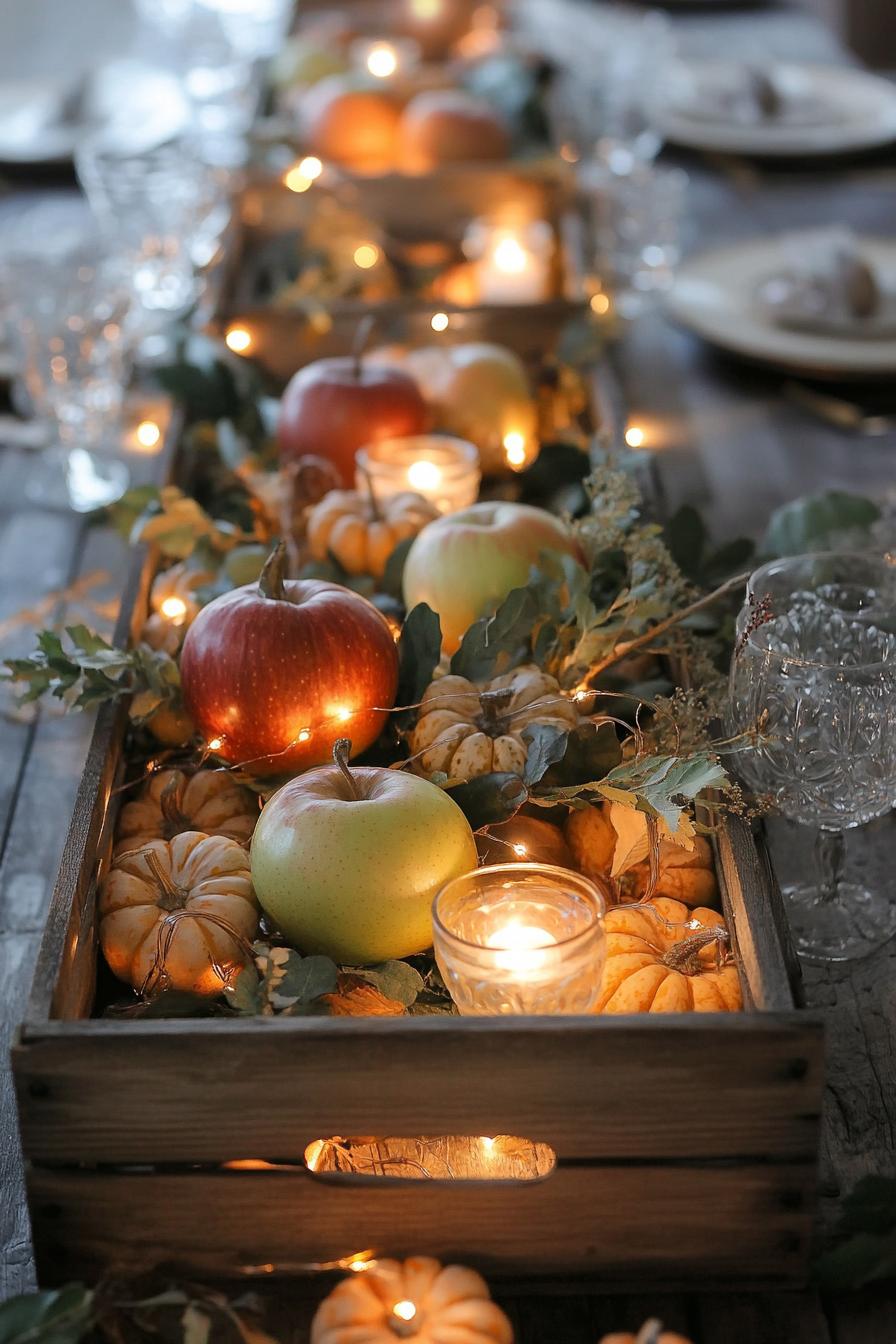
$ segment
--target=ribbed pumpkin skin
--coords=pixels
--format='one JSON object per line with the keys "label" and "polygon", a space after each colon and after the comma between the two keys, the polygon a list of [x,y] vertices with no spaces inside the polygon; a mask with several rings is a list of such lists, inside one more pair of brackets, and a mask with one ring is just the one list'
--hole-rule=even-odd
{"label": "ribbed pumpkin skin", "polygon": [[595,1011],[609,1014],[739,1011],[743,1006],[738,970],[732,963],[716,968],[716,946],[711,942],[695,953],[687,972],[666,965],[665,960],[679,944],[708,928],[725,928],[725,921],[719,913],[705,908],[689,909],[683,903],[665,898],[656,898],[646,903],[612,908],[603,919],[607,940],[607,959],[601,996]]}
{"label": "ribbed pumpkin skin", "polygon": [[513,1330],[504,1312],[490,1299],[488,1287],[477,1272],[461,1266],[443,1266],[430,1257],[412,1257],[405,1261],[378,1261],[375,1268],[353,1274],[341,1282],[320,1306],[311,1325],[311,1344],[395,1344],[401,1336],[395,1326],[399,1324],[392,1310],[397,1303],[410,1302],[416,1307],[412,1344],[513,1344]]}
{"label": "ribbed pumpkin skin", "polygon": [[248,853],[238,842],[227,838],[188,831],[169,842],[160,839],[115,859],[101,886],[99,898],[100,942],[108,964],[116,976],[140,990],[158,967],[159,952],[170,930],[171,936],[164,962],[165,980],[169,988],[205,995],[217,995],[247,960],[244,944],[252,939],[258,926],[258,908],[252,888]]}
{"label": "ribbed pumpkin skin", "polygon": [[259,804],[255,794],[237,784],[228,772],[213,770],[200,770],[190,775],[179,769],[156,771],[143,787],[139,795],[121,809],[116,832],[115,856],[142,847],[156,839],[169,840],[187,831],[196,831],[209,835],[221,835],[245,845],[250,839],[259,815]]}

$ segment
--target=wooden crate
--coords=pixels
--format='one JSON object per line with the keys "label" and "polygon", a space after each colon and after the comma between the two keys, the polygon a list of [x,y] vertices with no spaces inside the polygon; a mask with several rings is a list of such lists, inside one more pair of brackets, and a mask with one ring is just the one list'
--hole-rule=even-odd
{"label": "wooden crate", "polygon": [[[307,313],[294,305],[277,304],[259,295],[259,277],[263,270],[265,251],[273,242],[296,231],[296,200],[284,187],[259,180],[248,185],[239,202],[240,223],[222,280],[212,329],[223,334],[237,326],[250,334],[250,355],[272,380],[282,384],[301,365],[314,358],[343,353],[350,348],[360,320],[370,313],[376,317],[375,340],[377,344],[391,341],[482,340],[508,345],[529,358],[554,347],[566,325],[587,312],[579,264],[578,223],[564,193],[546,178],[538,187],[539,214],[553,225],[556,245],[552,270],[552,297],[542,303],[460,305],[409,295],[384,300],[336,299],[325,304],[328,323],[323,329],[311,323]],[[435,312],[447,313],[449,324],[446,333],[435,336],[430,323]],[[395,213],[414,218],[411,206],[399,205]]]}
{"label": "wooden crate", "polygon": [[[796,1007],[776,891],[764,853],[742,821],[730,820],[717,838],[721,898],[741,967],[747,1011],[734,1015],[673,1015],[667,1017],[119,1020],[93,1018],[97,974],[96,884],[109,862],[127,721],[120,707],[100,710],[65,847],[27,1014],[12,1055],[40,1281],[166,1266],[203,1275],[294,1274],[364,1252],[427,1253],[474,1263],[494,1275],[588,1275],[596,1286],[654,1283],[792,1283],[804,1276],[812,1222],[823,1069],[821,1023]],[[425,1135],[458,1157],[451,1180],[311,1173],[301,1159],[313,1141],[347,1134],[411,1140]],[[479,1137],[508,1135],[551,1148],[499,1168],[505,1179],[471,1179],[471,1153],[484,1149]],[[138,628],[145,614],[152,558],[137,561],[123,604],[117,639]]]}

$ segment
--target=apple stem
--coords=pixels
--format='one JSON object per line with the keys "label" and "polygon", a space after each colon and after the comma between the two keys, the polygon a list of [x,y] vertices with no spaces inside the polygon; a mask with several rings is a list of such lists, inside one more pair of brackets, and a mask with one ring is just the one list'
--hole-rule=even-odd
{"label": "apple stem", "polygon": [[379,522],[383,520],[383,515],[376,498],[373,480],[369,469],[356,463],[358,469],[364,480],[368,495],[368,502],[372,522]]}
{"label": "apple stem", "polygon": [[354,369],[354,376],[356,381],[360,381],[362,374],[362,356],[369,341],[375,324],[376,318],[374,314],[368,314],[360,321],[356,331],[351,352]]}
{"label": "apple stem", "polygon": [[260,595],[268,599],[286,601],[284,582],[287,566],[287,550],[285,542],[281,541],[267,559],[259,579],[258,588]]}
{"label": "apple stem", "polygon": [[357,782],[348,765],[351,753],[352,742],[346,738],[341,738],[334,743],[333,752],[333,759],[335,764],[341,771],[347,783],[355,801],[361,801],[361,794]]}

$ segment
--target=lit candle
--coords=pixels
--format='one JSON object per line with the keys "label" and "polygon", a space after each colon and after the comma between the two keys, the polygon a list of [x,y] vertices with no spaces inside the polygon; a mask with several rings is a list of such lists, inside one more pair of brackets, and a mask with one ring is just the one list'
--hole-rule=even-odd
{"label": "lit candle", "polygon": [[420,63],[420,44],[410,39],[387,40],[383,39],[360,39],[351,44],[350,53],[355,67],[380,82],[387,83],[410,73]]}
{"label": "lit candle", "polygon": [[446,435],[433,434],[384,439],[360,449],[356,455],[356,488],[363,493],[371,490],[378,503],[402,492],[413,491],[430,501],[442,513],[450,513],[468,507],[477,500],[481,474],[478,451],[474,445],[464,440]]}
{"label": "lit candle", "polygon": [[605,904],[594,884],[568,869],[543,864],[523,863],[486,866],[446,884],[433,906],[434,945],[438,967],[460,1013],[469,1015],[586,1013],[593,1010],[599,996],[606,952],[602,923]]}
{"label": "lit candle", "polygon": [[554,248],[553,230],[545,220],[534,221],[518,228],[477,219],[468,228],[463,245],[464,253],[474,264],[479,301],[485,303],[539,303],[550,297],[551,264]]}

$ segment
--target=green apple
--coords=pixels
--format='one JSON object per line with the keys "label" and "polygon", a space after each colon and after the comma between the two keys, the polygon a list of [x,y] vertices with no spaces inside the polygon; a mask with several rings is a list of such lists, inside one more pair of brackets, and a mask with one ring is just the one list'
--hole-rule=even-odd
{"label": "green apple", "polygon": [[478,618],[493,613],[513,588],[524,586],[543,552],[566,552],[581,561],[581,553],[574,536],[565,522],[544,510],[510,502],[481,502],[428,523],[416,537],[406,558],[403,582],[405,603],[408,610],[423,601],[440,615],[444,651],[451,653],[458,647],[465,632]]}
{"label": "green apple", "polygon": [[253,885],[261,906],[304,954],[324,954],[343,965],[369,965],[422,952],[432,945],[431,902],[446,881],[475,869],[479,860],[474,837],[464,814],[448,794],[427,780],[397,770],[340,764],[317,768],[298,776],[275,793],[263,809],[250,846]]}
{"label": "green apple", "polygon": [[332,75],[342,74],[350,70],[350,61],[333,36],[323,33],[310,36],[295,35],[287,40],[272,61],[270,69],[270,81],[276,89],[307,88]]}
{"label": "green apple", "polygon": [[509,349],[491,343],[469,343],[450,348],[450,370],[438,385],[436,413],[438,427],[474,443],[479,450],[484,474],[507,472],[508,467],[516,469],[533,462],[538,452],[537,413],[525,367],[517,355]]}

